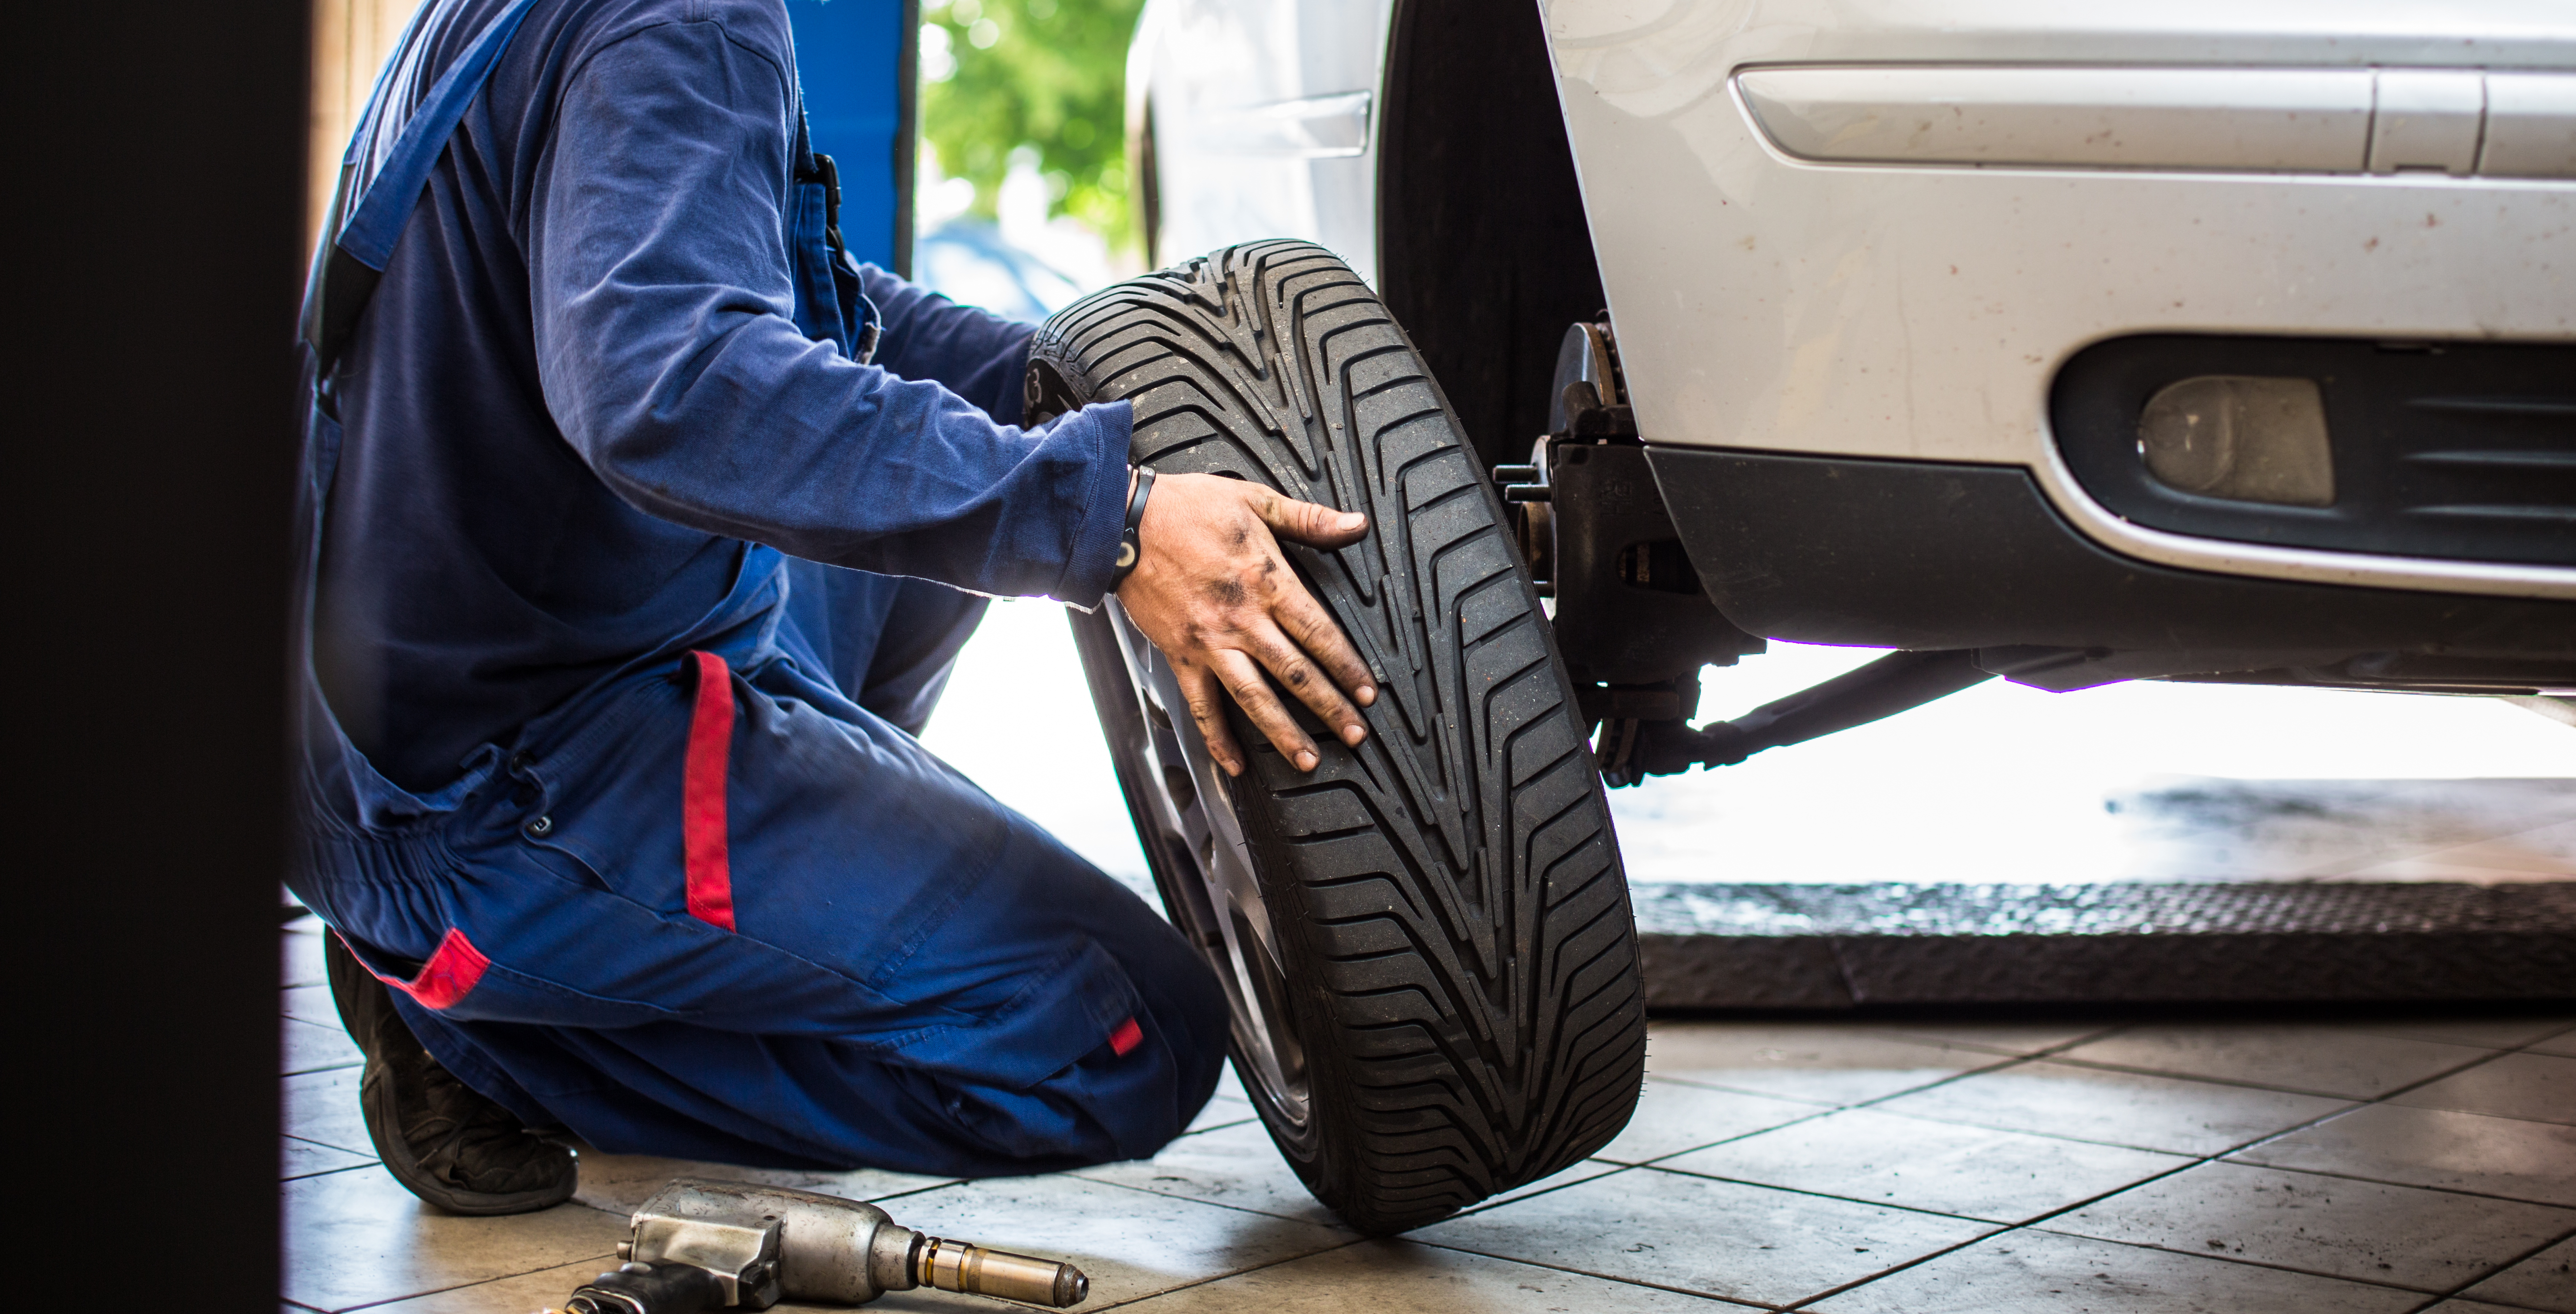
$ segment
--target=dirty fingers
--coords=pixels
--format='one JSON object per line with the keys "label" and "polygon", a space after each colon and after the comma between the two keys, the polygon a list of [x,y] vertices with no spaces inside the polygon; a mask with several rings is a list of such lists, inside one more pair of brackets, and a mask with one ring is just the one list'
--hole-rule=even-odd
{"label": "dirty fingers", "polygon": [[1321,761],[1314,742],[1297,723],[1279,690],[1304,705],[1347,745],[1357,746],[1368,734],[1357,707],[1374,704],[1376,693],[1368,668],[1343,632],[1288,565],[1279,538],[1327,549],[1348,546],[1366,534],[1366,517],[1284,497],[1263,485],[1209,475],[1171,474],[1156,481],[1139,527],[1139,561],[1117,593],[1129,617],[1171,662],[1194,722],[1215,761],[1231,775],[1240,775],[1248,762],[1226,723],[1223,700],[1230,697],[1266,740],[1301,771],[1312,771]]}

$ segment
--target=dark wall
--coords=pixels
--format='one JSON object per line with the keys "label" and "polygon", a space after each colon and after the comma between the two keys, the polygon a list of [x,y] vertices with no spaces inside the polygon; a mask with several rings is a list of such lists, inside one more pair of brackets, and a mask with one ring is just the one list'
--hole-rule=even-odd
{"label": "dark wall", "polygon": [[14,10],[11,61],[12,355],[6,431],[14,670],[8,706],[11,922],[13,1161],[25,1216],[63,1227],[60,1260],[22,1263],[19,1300],[247,1311],[277,1310],[277,1052],[286,551],[295,429],[291,407],[307,100],[306,0],[127,0]]}
{"label": "dark wall", "polygon": [[1546,422],[1557,349],[1568,324],[1597,315],[1604,303],[1535,0],[1398,0],[1393,20],[1379,140],[1379,285],[1392,312],[1420,347],[1474,442],[1489,463],[1524,460]]}

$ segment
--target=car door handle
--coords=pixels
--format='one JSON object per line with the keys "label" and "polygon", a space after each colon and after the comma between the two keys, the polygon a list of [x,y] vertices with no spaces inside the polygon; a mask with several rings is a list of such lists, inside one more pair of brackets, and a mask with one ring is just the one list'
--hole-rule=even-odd
{"label": "car door handle", "polygon": [[2531,177],[2576,177],[2576,75],[2445,69],[2164,68],[1882,65],[1749,68],[1735,78],[1745,107],[1766,137],[1786,155],[1828,163],[2378,173],[2424,170]]}
{"label": "car door handle", "polygon": [[1367,151],[1373,94],[1367,91],[1350,91],[1291,100],[1208,114],[1188,135],[1197,146],[1224,154],[1311,159],[1356,157]]}

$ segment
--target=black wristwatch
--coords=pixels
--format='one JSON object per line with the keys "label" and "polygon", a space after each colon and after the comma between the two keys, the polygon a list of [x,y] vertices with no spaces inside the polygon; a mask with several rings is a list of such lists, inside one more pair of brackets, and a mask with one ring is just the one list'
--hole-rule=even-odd
{"label": "black wristwatch", "polygon": [[1114,593],[1134,570],[1141,557],[1140,527],[1151,489],[1156,476],[1150,467],[1138,466],[1133,490],[1127,507],[1110,589]]}

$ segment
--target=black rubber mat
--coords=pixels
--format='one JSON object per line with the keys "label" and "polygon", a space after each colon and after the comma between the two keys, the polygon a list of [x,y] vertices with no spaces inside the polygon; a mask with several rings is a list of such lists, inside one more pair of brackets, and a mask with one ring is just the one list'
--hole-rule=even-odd
{"label": "black rubber mat", "polygon": [[1638,884],[1633,890],[1650,1010],[1845,1009],[1875,1005],[2191,1003],[2282,1001],[2576,1000],[2576,883],[2113,883],[2070,885],[1891,884]]}

